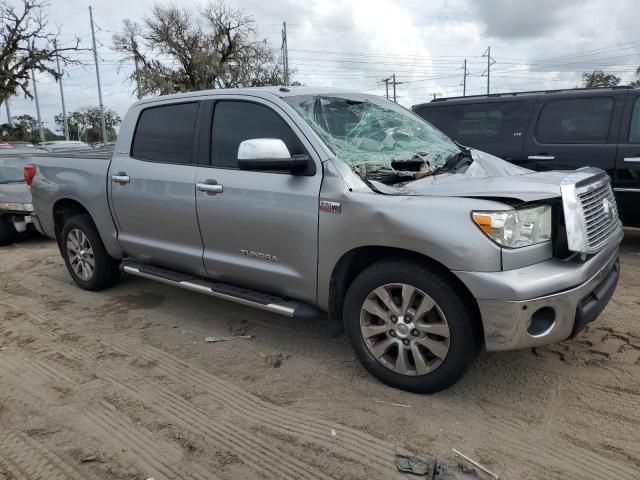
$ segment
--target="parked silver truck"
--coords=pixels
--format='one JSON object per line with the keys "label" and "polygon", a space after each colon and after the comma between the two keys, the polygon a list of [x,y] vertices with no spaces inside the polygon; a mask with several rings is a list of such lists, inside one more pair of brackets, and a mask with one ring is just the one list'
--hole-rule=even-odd
{"label": "parked silver truck", "polygon": [[275,88],[202,91],[142,100],[132,105],[124,120],[113,153],[35,155],[25,174],[32,191],[36,226],[42,233],[56,239],[71,277],[82,289],[101,290],[114,284],[122,272],[299,319],[322,316],[342,323],[362,366],[387,385],[416,392],[434,392],[450,386],[461,377],[480,349],[505,350],[538,346],[571,338],[600,314],[613,294],[619,277],[618,247],[623,234],[608,176],[597,168],[537,173],[457,144],[409,110],[376,96],[325,89]]}

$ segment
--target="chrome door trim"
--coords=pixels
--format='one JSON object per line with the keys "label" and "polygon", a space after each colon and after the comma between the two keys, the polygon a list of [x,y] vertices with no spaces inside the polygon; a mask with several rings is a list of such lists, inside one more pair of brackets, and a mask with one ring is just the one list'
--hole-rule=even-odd
{"label": "chrome door trim", "polygon": [[531,155],[527,157],[530,160],[555,160],[555,156],[543,155]]}
{"label": "chrome door trim", "polygon": [[626,157],[622,160],[624,160],[624,162],[635,163],[640,163],[640,157]]}

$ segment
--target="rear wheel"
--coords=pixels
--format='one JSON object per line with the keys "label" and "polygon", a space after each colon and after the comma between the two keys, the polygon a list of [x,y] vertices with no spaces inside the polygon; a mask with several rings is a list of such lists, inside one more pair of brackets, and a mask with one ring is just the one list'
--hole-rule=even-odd
{"label": "rear wheel", "polygon": [[388,385],[415,392],[430,393],[442,390],[456,382],[463,374],[475,357],[479,349],[479,345],[475,314],[456,284],[444,273],[431,270],[424,266],[404,261],[382,261],[364,270],[354,281],[347,292],[344,311],[345,329],[360,361],[369,372]]}
{"label": "rear wheel", "polygon": [[9,221],[4,217],[0,215],[0,246],[4,245],[8,245],[14,242],[16,237],[16,233],[13,227]]}
{"label": "rear wheel", "polygon": [[96,228],[89,215],[84,214],[72,217],[67,220],[62,231],[60,248],[68,270],[76,284],[84,289],[95,291],[105,289],[117,283],[119,276],[119,262],[111,257],[107,252]]}

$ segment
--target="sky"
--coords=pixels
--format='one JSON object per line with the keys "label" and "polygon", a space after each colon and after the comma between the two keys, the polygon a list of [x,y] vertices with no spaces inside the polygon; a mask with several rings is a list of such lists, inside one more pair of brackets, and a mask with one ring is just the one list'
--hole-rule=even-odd
{"label": "sky", "polygon": [[[635,0],[542,0],[530,1],[508,0],[240,0],[227,0],[226,4],[252,14],[257,22],[259,38],[265,38],[279,55],[282,23],[287,22],[290,69],[296,70],[292,78],[308,86],[338,87],[385,95],[384,79],[396,73],[398,102],[408,107],[441,96],[462,96],[463,62],[467,60],[467,95],[487,93],[486,48],[491,46],[491,93],[579,87],[582,72],[600,69],[616,74],[627,84],[635,78],[635,70],[640,64],[640,11]],[[60,45],[71,45],[78,36],[82,48],[92,48],[88,6],[93,6],[104,105],[123,116],[135,98],[132,86],[127,79],[132,65],[118,66],[119,54],[111,49],[113,33],[119,31],[125,18],[140,22],[157,2],[153,0],[95,0],[91,3],[84,0],[49,0],[47,11],[50,29],[60,29]],[[93,52],[84,51],[74,54],[85,66],[72,65],[64,68],[63,87],[68,111],[99,104]],[[39,73],[36,77],[43,121],[46,127],[56,130],[53,118],[61,109],[59,85],[51,78]],[[10,99],[11,116],[29,114],[36,117],[35,102],[18,96]],[[205,4],[206,0],[181,0],[175,3],[194,10]],[[7,121],[4,107],[0,113],[0,123]],[[18,5],[20,0],[5,0]]]}

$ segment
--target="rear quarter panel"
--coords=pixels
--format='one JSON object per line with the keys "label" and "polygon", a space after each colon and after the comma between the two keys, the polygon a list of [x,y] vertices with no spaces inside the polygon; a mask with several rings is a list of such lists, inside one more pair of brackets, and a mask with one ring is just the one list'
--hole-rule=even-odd
{"label": "rear quarter panel", "polygon": [[107,176],[110,160],[110,156],[95,157],[78,153],[66,156],[62,154],[33,156],[33,162],[37,167],[37,172],[31,187],[34,207],[38,221],[45,235],[55,239],[54,205],[61,200],[72,200],[78,203],[88,211],[92,218],[110,255],[118,259],[123,255],[117,239],[117,231],[112,217],[107,198]]}

